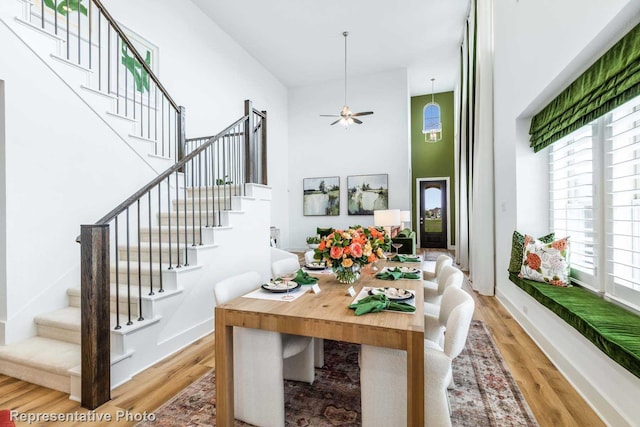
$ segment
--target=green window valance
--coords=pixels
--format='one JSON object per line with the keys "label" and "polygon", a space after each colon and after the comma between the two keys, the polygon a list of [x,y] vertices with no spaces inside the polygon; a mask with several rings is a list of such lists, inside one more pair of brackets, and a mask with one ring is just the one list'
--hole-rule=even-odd
{"label": "green window valance", "polygon": [[640,23],[627,34],[542,110],[532,118],[530,130],[530,146],[537,152],[564,136],[596,119],[640,94]]}

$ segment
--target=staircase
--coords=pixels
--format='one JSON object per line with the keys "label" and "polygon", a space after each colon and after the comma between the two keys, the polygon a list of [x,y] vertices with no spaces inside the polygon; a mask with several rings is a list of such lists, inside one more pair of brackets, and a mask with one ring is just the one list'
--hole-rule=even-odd
{"label": "staircase", "polygon": [[[148,64],[144,61],[134,61],[134,48],[128,48],[123,37],[130,43],[126,31],[118,26],[98,0],[80,0],[86,10],[85,16],[72,10],[65,15],[53,14],[46,1],[22,0],[7,0],[0,3],[0,18],[20,41],[46,64],[48,68],[64,82],[74,94],[99,116],[115,136],[114,140],[123,143],[136,153],[145,164],[157,173],[169,167],[178,156],[178,128],[181,124],[183,111],[166,91]],[[140,70],[141,76],[135,76],[130,70],[136,66],[125,65],[127,56]],[[80,41],[73,32],[80,30]],[[54,0],[64,5],[65,0]],[[145,80],[138,85],[141,77]],[[76,2],[68,2],[71,7]],[[83,18],[76,23],[77,17]],[[72,30],[68,33],[67,26]]]}
{"label": "staircase", "polygon": [[[109,390],[129,380],[132,376],[212,331],[214,307],[213,288],[218,281],[242,271],[256,270],[265,278],[269,276],[269,238],[271,189],[266,185],[266,114],[253,109],[250,102],[245,101],[245,116],[216,136],[188,139],[184,137],[184,108],[178,106],[166,92],[150,68],[98,0],[82,0],[94,22],[109,22],[82,35],[81,14],[66,12],[65,18],[78,17],[77,28],[81,35],[75,39],[58,31],[58,15],[49,13],[42,2],[14,0],[0,3],[0,19],[22,43],[44,62],[113,132],[115,141],[124,142],[157,177],[131,196],[96,223],[82,228],[82,277],[75,286],[65,290],[69,306],[34,316],[35,336],[0,348],[0,373],[64,392],[92,409],[108,398]],[[148,76],[146,92],[121,91],[95,63],[111,61],[120,65],[120,52],[136,61],[141,77]],[[113,60],[100,46],[116,45],[118,55]],[[87,400],[86,395],[105,385],[101,398]],[[73,27],[67,19],[64,28]]]}
{"label": "staircase", "polygon": [[[158,246],[158,237],[165,242],[170,233],[177,234],[164,225],[151,230],[147,228],[141,229],[141,246],[133,245],[129,249],[130,276],[137,280],[128,298],[126,282],[127,258],[123,257],[127,250],[126,245],[119,245],[118,277],[119,284],[112,283],[110,291],[111,387],[115,387],[127,381],[135,374],[213,330],[213,286],[218,281],[240,271],[255,270],[268,275],[268,262],[269,216],[263,213],[270,210],[270,188],[261,185],[247,184],[246,196],[231,196],[232,209],[224,211],[220,223],[203,229],[202,242],[193,246],[193,227],[187,225],[187,243],[170,248]],[[81,353],[81,331],[80,286],[67,289],[69,307],[36,316],[37,336],[12,345],[0,347],[0,373],[68,393],[71,399],[80,401],[81,393],[80,365]],[[156,268],[162,251],[162,259],[168,261],[170,249],[174,266],[170,271],[168,262],[163,262],[161,270]],[[220,189],[188,188],[188,194],[209,191],[210,195]],[[138,261],[145,262],[140,270],[142,287],[140,292],[137,285]],[[189,266],[175,267],[179,252],[182,263],[188,253]],[[175,202],[172,214],[177,215],[176,208],[183,208],[185,203]],[[212,200],[205,200],[203,195],[195,204],[211,204]],[[179,220],[184,233],[184,224],[192,222],[193,218]],[[115,278],[116,264],[111,263],[111,277]],[[196,220],[205,215],[204,211],[196,210]],[[240,194],[240,188],[230,187],[226,190]],[[152,275],[156,284],[151,292],[150,284]],[[144,320],[138,320],[141,306]],[[158,290],[161,274],[163,291]],[[149,269],[149,253],[154,263]],[[225,203],[218,198],[216,204]],[[130,317],[133,324],[127,326]]]}

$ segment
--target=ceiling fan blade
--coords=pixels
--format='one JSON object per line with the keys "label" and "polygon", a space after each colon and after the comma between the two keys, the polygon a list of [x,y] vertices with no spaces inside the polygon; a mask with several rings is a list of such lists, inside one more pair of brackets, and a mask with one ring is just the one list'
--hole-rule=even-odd
{"label": "ceiling fan blade", "polygon": [[339,115],[331,115],[321,114],[320,117],[342,117]]}
{"label": "ceiling fan blade", "polygon": [[330,124],[330,125],[334,125],[341,121],[343,119],[339,119],[335,121]]}
{"label": "ceiling fan blade", "polygon": [[371,111],[366,111],[368,112],[362,112],[354,113],[353,112],[352,117],[361,116],[370,115],[375,114]]}
{"label": "ceiling fan blade", "polygon": [[357,124],[361,124],[364,123],[360,120],[356,118],[355,117],[354,119],[352,115],[352,120],[355,121],[353,122]]}

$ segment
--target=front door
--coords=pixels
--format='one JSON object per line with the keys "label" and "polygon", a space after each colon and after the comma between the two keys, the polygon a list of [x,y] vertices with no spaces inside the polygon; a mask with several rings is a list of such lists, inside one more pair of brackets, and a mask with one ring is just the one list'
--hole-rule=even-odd
{"label": "front door", "polygon": [[447,189],[445,180],[440,180],[436,181],[420,181],[420,246],[424,248],[447,248],[447,214],[446,210],[447,202]]}

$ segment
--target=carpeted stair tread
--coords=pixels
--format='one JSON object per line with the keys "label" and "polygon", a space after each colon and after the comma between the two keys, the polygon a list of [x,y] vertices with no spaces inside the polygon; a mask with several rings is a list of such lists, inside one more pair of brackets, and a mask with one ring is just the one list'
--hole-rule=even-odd
{"label": "carpeted stair tread", "polygon": [[0,364],[4,360],[62,375],[67,375],[69,369],[73,368],[81,363],[81,352],[80,345],[62,341],[41,337],[33,337],[26,340],[6,346],[0,346]]}
{"label": "carpeted stair tread", "polygon": [[36,324],[41,325],[55,327],[80,332],[80,323],[81,319],[80,310],[78,307],[73,307],[69,306],[58,310],[38,315],[35,319]]}

